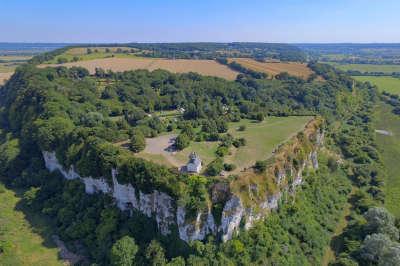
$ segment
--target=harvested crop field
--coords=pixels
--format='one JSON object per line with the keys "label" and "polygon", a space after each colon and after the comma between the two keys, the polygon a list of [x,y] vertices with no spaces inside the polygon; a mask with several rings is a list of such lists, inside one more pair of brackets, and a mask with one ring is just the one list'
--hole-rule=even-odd
{"label": "harvested crop field", "polygon": [[274,76],[280,73],[285,72],[289,73],[290,75],[297,76],[303,78],[307,78],[314,72],[308,68],[306,64],[293,62],[286,63],[280,62],[259,62],[253,59],[247,58],[234,58],[229,60],[229,62],[235,61],[245,67],[259,72],[263,72],[268,74]]}
{"label": "harvested crop field", "polygon": [[4,73],[0,73],[0,85],[4,84],[6,80],[10,78],[14,72],[6,72]]}
{"label": "harvested crop field", "polygon": [[180,73],[195,72],[204,75],[221,77],[230,80],[234,80],[239,73],[228,68],[227,66],[220,64],[213,60],[200,60],[178,59],[174,60],[157,58],[114,58],[96,59],[92,60],[73,62],[62,64],[57,64],[41,65],[41,67],[52,66],[64,66],[68,67],[77,66],[83,67],[88,69],[90,73],[94,73],[96,68],[101,68],[118,72],[130,70],[145,69],[152,71],[158,69],[163,69],[175,73]]}

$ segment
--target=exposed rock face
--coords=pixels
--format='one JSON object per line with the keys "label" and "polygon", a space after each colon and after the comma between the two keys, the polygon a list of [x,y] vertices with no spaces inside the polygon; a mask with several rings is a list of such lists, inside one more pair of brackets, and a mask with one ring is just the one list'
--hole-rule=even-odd
{"label": "exposed rock face", "polygon": [[[323,144],[324,132],[318,131],[316,135],[316,147],[309,155],[297,171],[292,165],[285,165],[284,169],[276,169],[275,174],[277,184],[280,186],[280,191],[274,194],[265,195],[265,200],[254,204],[253,206],[245,207],[241,199],[229,191],[229,185],[225,183],[217,184],[213,187],[211,195],[212,202],[225,202],[221,217],[221,224],[218,228],[210,208],[206,211],[199,211],[196,215],[194,219],[188,219],[187,212],[183,206],[176,206],[175,200],[165,193],[155,190],[151,193],[144,193],[135,188],[132,184],[122,184],[118,182],[118,174],[116,169],[111,170],[112,184],[110,184],[103,178],[81,177],[74,169],[72,164],[67,171],[57,160],[55,152],[42,151],[46,167],[50,171],[54,171],[58,170],[67,180],[80,179],[85,185],[85,189],[86,193],[91,194],[100,192],[110,194],[115,200],[117,207],[122,210],[127,210],[131,209],[139,211],[148,217],[153,217],[156,221],[161,234],[165,235],[171,233],[171,226],[177,226],[180,238],[187,242],[195,240],[203,240],[209,234],[215,234],[220,233],[223,241],[229,240],[239,229],[243,223],[245,229],[251,228],[255,222],[264,218],[269,212],[278,208],[279,202],[283,194],[282,191],[293,190],[303,182],[302,172],[308,167],[318,168],[317,147]],[[288,186],[284,187],[284,181],[288,175],[293,176],[293,182]],[[255,185],[249,185],[249,193],[257,193],[259,188]]]}
{"label": "exposed rock face", "polygon": [[216,234],[216,227],[215,223],[214,218],[210,211],[206,213],[198,212],[195,220],[191,222],[187,222],[185,218],[186,216],[186,209],[180,206],[177,209],[177,222],[179,233],[181,239],[187,242],[195,240],[202,240],[209,234]]}
{"label": "exposed rock face", "polygon": [[85,185],[85,191],[87,194],[91,194],[99,192],[106,193],[110,193],[111,191],[111,189],[107,183],[103,178],[99,179],[95,179],[90,177],[89,177],[82,178],[82,179]]}
{"label": "exposed rock face", "polygon": [[227,201],[224,208],[222,213],[220,230],[222,231],[222,241],[226,241],[232,238],[233,233],[238,230],[244,213],[244,209],[243,205],[241,201],[237,196],[233,195],[230,200]]}
{"label": "exposed rock face", "polygon": [[126,185],[118,183],[117,176],[117,171],[113,168],[112,173],[113,183],[111,187],[104,178],[82,177],[74,171],[74,167],[71,165],[70,170],[65,171],[62,165],[57,160],[55,152],[51,152],[43,151],[43,156],[46,167],[49,171],[53,171],[58,170],[67,179],[80,179],[85,185],[85,192],[89,194],[97,193],[99,192],[111,194],[116,201],[117,206],[122,210],[125,210],[131,208],[140,211],[148,217],[152,217],[154,216],[157,222],[160,232],[165,235],[170,233],[170,226],[175,224],[175,210],[173,206],[173,199],[165,193],[156,190],[149,194],[142,193],[141,191],[136,192],[135,188],[130,184]]}
{"label": "exposed rock face", "polygon": [[60,171],[64,178],[71,180],[73,179],[80,178],[79,174],[78,174],[74,171],[74,167],[72,165],[68,171],[65,171],[63,167],[58,161],[56,157],[56,153],[54,152],[48,152],[44,151],[43,154],[44,159],[46,168],[50,171],[54,171],[56,170]]}

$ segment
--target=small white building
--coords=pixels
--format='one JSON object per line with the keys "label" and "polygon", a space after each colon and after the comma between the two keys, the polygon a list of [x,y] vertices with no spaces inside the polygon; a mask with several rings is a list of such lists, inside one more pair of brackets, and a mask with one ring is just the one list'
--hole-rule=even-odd
{"label": "small white building", "polygon": [[194,152],[192,152],[189,156],[189,161],[186,166],[186,168],[187,172],[194,173],[200,173],[200,172],[202,168],[202,162],[199,156]]}

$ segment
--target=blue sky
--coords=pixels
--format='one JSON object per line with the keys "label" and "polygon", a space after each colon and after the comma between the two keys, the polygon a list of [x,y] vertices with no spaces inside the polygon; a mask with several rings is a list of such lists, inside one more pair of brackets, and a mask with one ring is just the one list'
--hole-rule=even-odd
{"label": "blue sky", "polygon": [[151,42],[214,41],[222,42],[229,41],[294,42],[400,42],[400,0],[286,0],[229,0],[163,0],[116,0],[112,1],[90,0],[0,0],[1,13],[0,20],[0,42]]}

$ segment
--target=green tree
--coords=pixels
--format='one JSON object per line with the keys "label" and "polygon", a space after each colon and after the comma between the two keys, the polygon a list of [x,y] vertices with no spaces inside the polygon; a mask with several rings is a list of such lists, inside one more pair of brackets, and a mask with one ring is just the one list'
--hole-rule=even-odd
{"label": "green tree", "polygon": [[154,240],[152,240],[150,244],[148,246],[145,253],[145,257],[148,262],[148,265],[157,266],[161,266],[166,265],[166,262],[164,250],[160,243],[158,241]]}
{"label": "green tree", "polygon": [[183,133],[182,133],[176,138],[175,142],[175,146],[178,150],[182,150],[187,147],[188,147],[190,143],[190,139],[187,134]]}
{"label": "green tree", "polygon": [[394,240],[399,240],[399,231],[395,225],[395,220],[393,216],[386,209],[382,207],[373,207],[366,212],[364,216],[367,221],[366,230],[369,234],[374,233],[381,233],[387,235]]}
{"label": "green tree", "polygon": [[134,152],[136,153],[141,151],[144,150],[144,149],[146,145],[145,138],[142,132],[138,130],[134,132],[130,140],[130,149]]}
{"label": "green tree", "polygon": [[134,260],[135,256],[138,251],[138,247],[135,242],[133,238],[128,236],[125,236],[115,242],[112,247],[111,250],[110,258],[112,265],[125,266],[129,266],[134,265]]}

